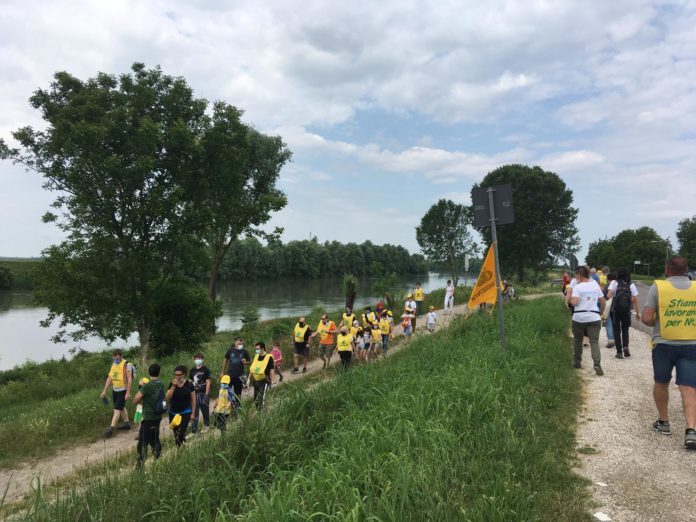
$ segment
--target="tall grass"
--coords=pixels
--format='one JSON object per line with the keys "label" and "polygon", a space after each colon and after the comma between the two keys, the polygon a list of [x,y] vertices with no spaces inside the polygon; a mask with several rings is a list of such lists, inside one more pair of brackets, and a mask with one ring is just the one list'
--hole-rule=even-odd
{"label": "tall grass", "polygon": [[508,307],[507,321],[510,350],[505,357],[500,351],[495,318],[481,313],[440,333],[415,339],[406,350],[381,363],[355,368],[309,390],[294,386],[284,393],[283,406],[247,418],[224,436],[203,440],[153,464],[146,474],[126,473],[107,475],[48,503],[39,502],[25,515],[31,520],[217,520],[241,518],[248,520],[585,520],[587,493],[583,481],[571,472],[574,443],[574,420],[579,401],[579,382],[571,369],[567,335],[567,314],[555,298],[539,301],[515,303]]}

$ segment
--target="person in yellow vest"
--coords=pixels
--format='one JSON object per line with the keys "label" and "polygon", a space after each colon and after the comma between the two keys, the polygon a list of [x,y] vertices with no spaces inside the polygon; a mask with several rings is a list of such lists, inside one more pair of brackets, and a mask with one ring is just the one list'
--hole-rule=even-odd
{"label": "person in yellow vest", "polygon": [[336,338],[336,346],[342,365],[342,369],[345,370],[350,366],[352,355],[355,348],[355,342],[348,329],[346,326],[342,326]]}
{"label": "person in yellow vest", "polygon": [[353,322],[357,319],[355,314],[352,311],[350,307],[346,307],[346,311],[342,315],[342,320],[339,325],[339,329],[343,326],[350,328],[353,324]]}
{"label": "person in yellow vest", "polygon": [[393,323],[390,319],[388,313],[385,313],[381,318],[379,322],[379,328],[381,336],[383,354],[386,358],[390,337],[392,333],[393,329]]}
{"label": "person in yellow vest", "polygon": [[294,346],[294,354],[293,356],[294,366],[291,372],[294,374],[298,373],[298,364],[300,355],[303,359],[303,366],[302,373],[306,373],[307,369],[308,353],[308,344],[312,334],[312,329],[307,325],[305,317],[300,317],[293,330]]}
{"label": "person in yellow vest", "polygon": [[605,288],[607,284],[607,275],[609,271],[607,267],[603,267],[603,268],[597,270],[597,275],[599,279],[599,283],[602,288]]}
{"label": "person in yellow vest", "polygon": [[320,334],[320,357],[323,362],[323,369],[327,368],[334,350],[334,335],[337,331],[337,327],[333,321],[330,321],[327,314],[323,314],[315,332],[310,336],[313,337]]}
{"label": "person in yellow vest", "polygon": [[658,413],[658,418],[653,424],[654,431],[670,436],[671,430],[668,414],[669,386],[672,376],[672,371],[676,366],[676,383],[680,389],[686,421],[685,439],[684,444],[687,449],[696,450],[696,286],[686,275],[688,268],[687,260],[681,256],[671,256],[665,267],[666,281],[656,281],[650,289],[642,313],[642,323],[653,327],[653,345],[652,356],[654,376],[653,395]]}
{"label": "person in yellow vest", "polygon": [[[112,436],[115,429],[124,430],[130,430],[131,427],[127,410],[125,405],[126,401],[130,399],[130,393],[133,376],[135,372],[133,365],[124,359],[122,350],[116,349],[112,351],[113,361],[102,392],[100,396],[102,400],[106,402],[106,395],[109,387],[112,387],[113,414],[110,426],[105,431],[104,435],[107,439]],[[117,427],[119,418],[122,418],[123,423]]]}
{"label": "person in yellow vest", "polygon": [[367,306],[364,312],[361,317],[362,325],[364,327],[371,326],[377,322],[377,318],[375,313],[371,311],[371,307]]}
{"label": "person in yellow vest", "polygon": [[272,354],[266,353],[266,347],[264,342],[257,342],[255,346],[256,354],[250,366],[249,376],[247,382],[247,386],[253,383],[254,395],[254,400],[257,410],[261,410],[263,406],[266,393],[269,388],[275,381],[274,360]]}
{"label": "person in yellow vest", "polygon": [[424,312],[423,307],[425,296],[426,295],[422,287],[420,282],[417,282],[415,289],[413,293],[413,299],[416,304],[416,311],[418,316],[423,315]]}
{"label": "person in yellow vest", "polygon": [[[373,326],[370,332],[371,338],[371,342],[366,359],[368,361],[376,359],[377,355],[377,351],[381,345],[382,339],[381,330],[379,324]],[[388,320],[385,313],[380,319],[379,323],[381,323],[383,318]]]}

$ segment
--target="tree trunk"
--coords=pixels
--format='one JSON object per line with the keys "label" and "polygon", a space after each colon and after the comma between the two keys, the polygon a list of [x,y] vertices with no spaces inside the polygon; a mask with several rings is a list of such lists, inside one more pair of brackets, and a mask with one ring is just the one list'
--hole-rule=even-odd
{"label": "tree trunk", "polygon": [[213,303],[217,298],[217,288],[216,288],[219,275],[219,271],[222,264],[224,258],[224,254],[220,255],[216,253],[214,256],[211,267],[209,283],[209,297]]}
{"label": "tree trunk", "polygon": [[390,310],[394,311],[394,300],[393,295],[389,292],[385,292],[384,296],[386,300]]}
{"label": "tree trunk", "polygon": [[140,323],[138,326],[138,330],[140,349],[140,355],[143,367],[143,368],[147,368],[148,364],[150,343],[150,326],[148,318],[142,317]]}

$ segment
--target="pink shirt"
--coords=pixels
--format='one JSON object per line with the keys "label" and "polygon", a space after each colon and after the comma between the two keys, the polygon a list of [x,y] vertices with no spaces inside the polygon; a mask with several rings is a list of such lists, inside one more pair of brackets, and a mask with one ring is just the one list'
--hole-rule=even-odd
{"label": "pink shirt", "polygon": [[272,355],[274,359],[274,362],[278,363],[276,362],[282,361],[282,353],[278,347],[274,347],[271,352]]}

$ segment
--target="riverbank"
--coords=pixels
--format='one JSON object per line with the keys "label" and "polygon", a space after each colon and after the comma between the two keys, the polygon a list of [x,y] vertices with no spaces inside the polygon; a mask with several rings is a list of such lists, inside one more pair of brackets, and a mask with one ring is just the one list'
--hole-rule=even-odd
{"label": "riverbank", "polygon": [[0,268],[8,269],[11,279],[10,283],[5,290],[14,289],[32,290],[34,287],[34,272],[41,262],[41,258],[2,258],[0,261]]}
{"label": "riverbank", "polygon": [[[27,518],[41,520],[79,520],[86,517],[110,519],[113,512],[128,519],[139,519],[147,513],[191,519],[243,514],[249,520],[305,518],[318,511],[342,518],[400,520],[420,515],[432,519],[584,519],[587,497],[582,481],[570,472],[575,407],[579,396],[565,333],[566,314],[557,299],[507,305],[510,349],[506,357],[500,353],[494,317],[479,313],[434,335],[423,335],[410,342],[407,349],[380,363],[359,367],[310,388],[289,388],[281,406],[237,424],[237,431],[222,437],[209,437],[152,465],[145,477],[128,472],[91,479],[82,490],[61,496],[56,503],[32,508]],[[128,491],[128,503],[109,494],[113,491]],[[422,359],[438,360],[437,372]],[[184,472],[186,480],[171,481]]]}
{"label": "riverbank", "polygon": [[[0,446],[7,449],[0,453],[0,468],[8,468],[18,463],[54,455],[60,450],[74,446],[92,443],[100,439],[111,418],[111,409],[103,406],[98,398],[111,360],[111,350],[96,353],[81,352],[72,359],[24,365],[9,371],[0,372]],[[275,340],[279,341],[287,365],[291,364],[293,351],[291,333],[298,317],[287,317],[260,322],[251,328],[218,333],[200,348],[213,375],[213,390],[218,388],[217,378],[224,354],[236,336],[241,335],[249,348],[258,340],[263,340],[268,344]],[[180,364],[191,365],[193,353],[178,353],[157,359],[164,376],[171,375],[174,367]],[[442,306],[444,289],[428,293],[424,306]],[[317,308],[306,313],[308,323],[314,328],[324,310]],[[461,288],[458,292],[458,302],[465,302],[471,289]],[[137,362],[137,351],[133,349],[125,353],[127,359]],[[340,321],[340,312],[334,311],[329,314],[337,325]],[[315,357],[315,350],[310,350],[310,360]],[[140,368],[138,376],[142,377],[145,370]],[[131,415],[134,407],[128,403]],[[19,439],[16,433],[24,433]]]}

